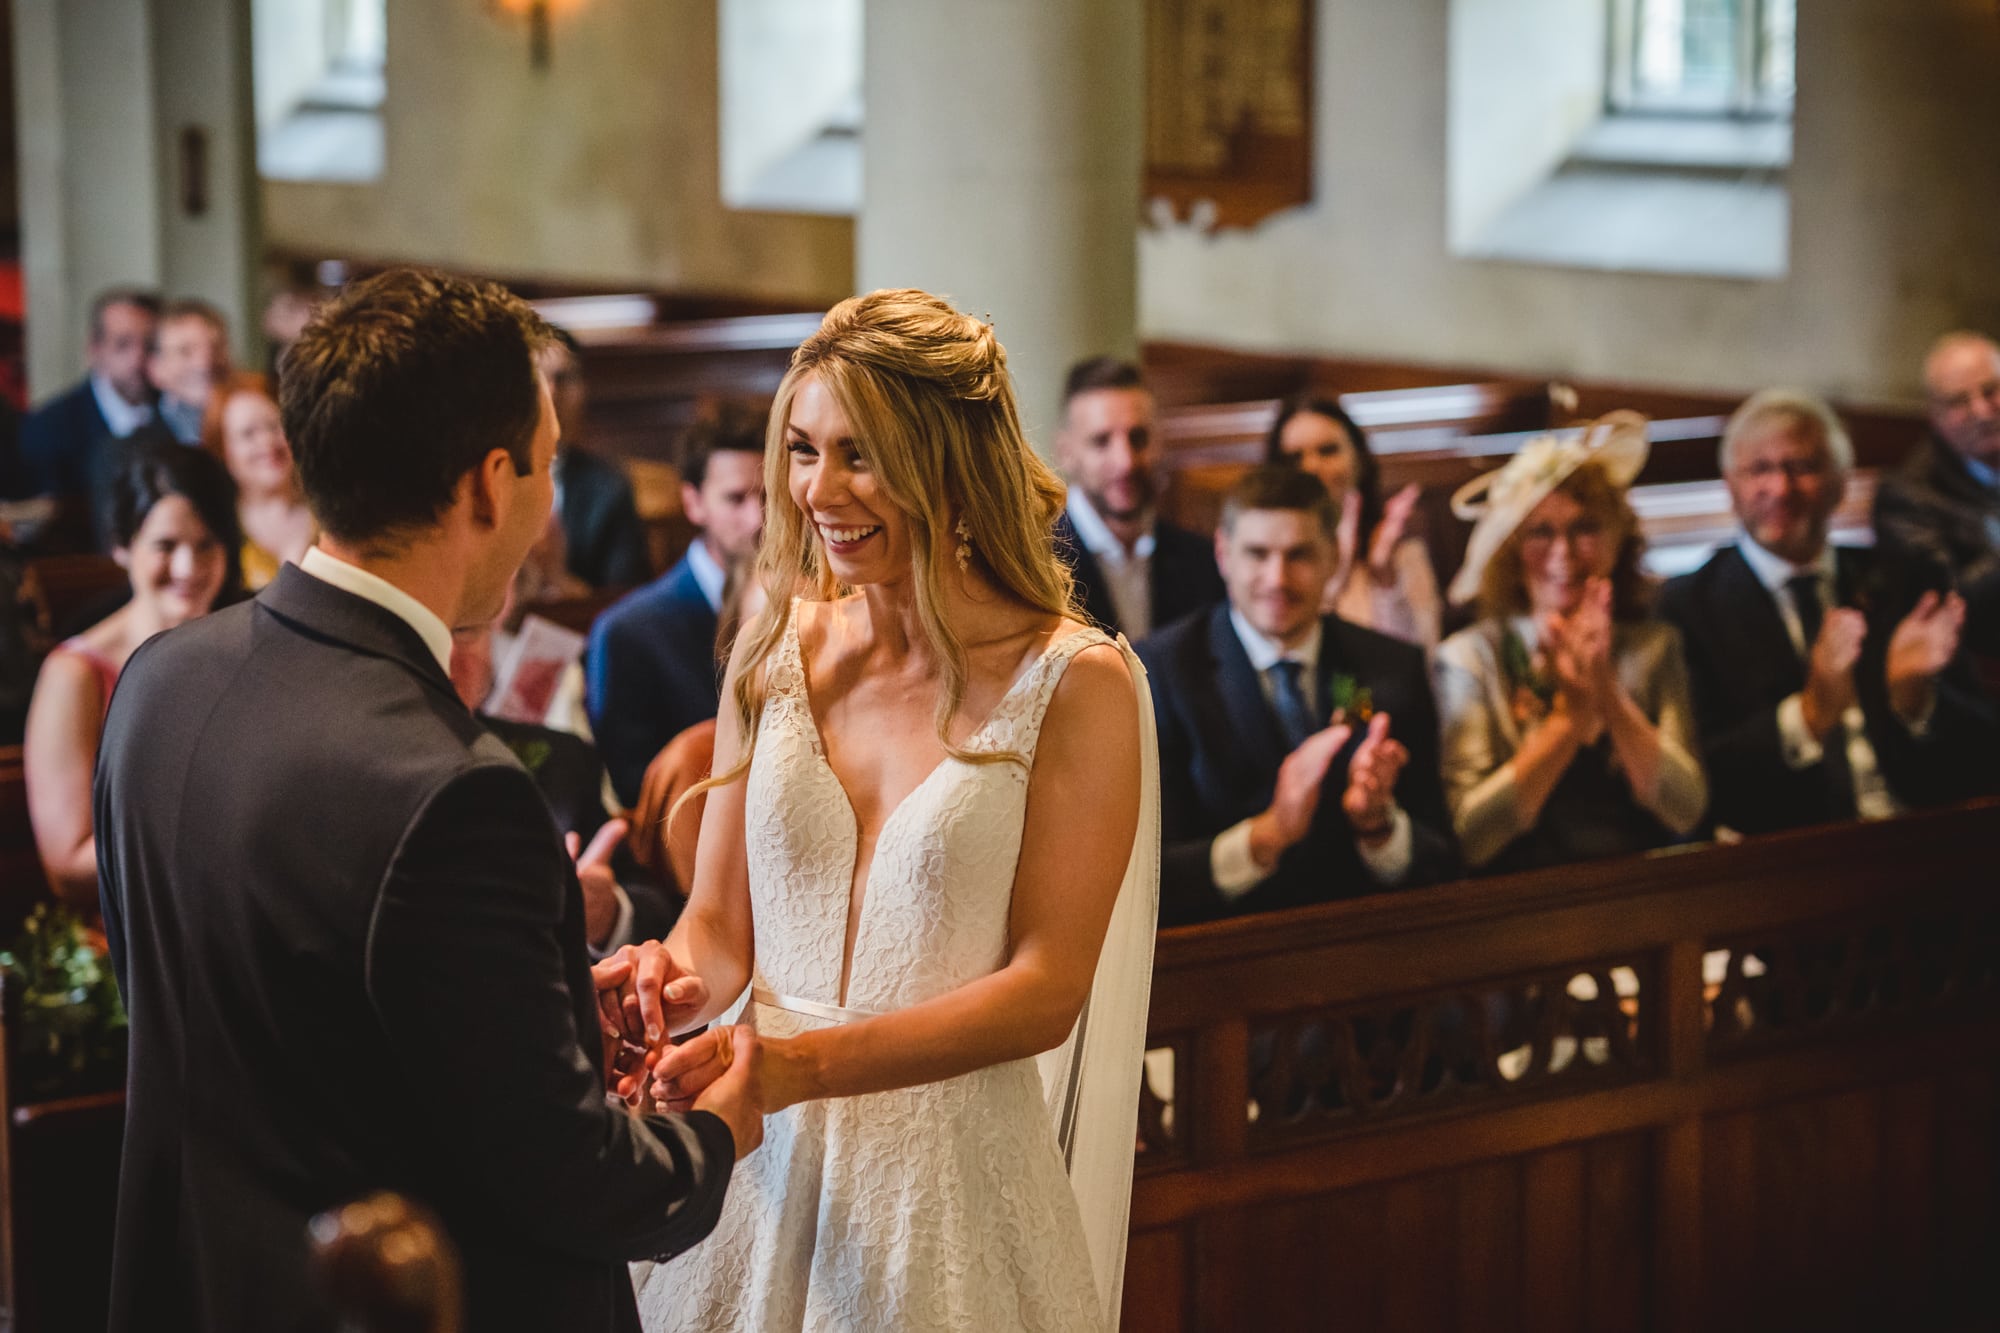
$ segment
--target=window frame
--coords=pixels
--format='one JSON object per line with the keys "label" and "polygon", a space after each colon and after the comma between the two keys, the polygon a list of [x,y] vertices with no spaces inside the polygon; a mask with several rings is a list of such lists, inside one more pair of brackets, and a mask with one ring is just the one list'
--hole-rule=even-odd
{"label": "window frame", "polygon": [[[1611,10],[1607,27],[1609,44],[1605,110],[1607,115],[1670,115],[1711,119],[1791,119],[1795,97],[1796,76],[1791,90],[1775,92],[1763,86],[1762,76],[1769,52],[1767,13],[1779,0],[1736,0],[1732,87],[1718,99],[1687,93],[1647,92],[1640,88],[1637,68],[1643,27],[1642,8],[1649,0],[1608,0]],[[1795,69],[1797,6],[1793,5],[1793,44]]]}

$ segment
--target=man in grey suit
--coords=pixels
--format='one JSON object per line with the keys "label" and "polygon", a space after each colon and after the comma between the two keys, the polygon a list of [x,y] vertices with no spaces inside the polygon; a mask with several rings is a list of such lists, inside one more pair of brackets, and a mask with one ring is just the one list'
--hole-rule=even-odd
{"label": "man in grey suit", "polygon": [[[452,627],[489,619],[550,512],[556,416],[532,356],[547,327],[497,286],[395,269],[354,287],[319,316],[287,356],[282,415],[322,539],[257,598],[150,642],[127,665],[106,724],[97,778],[96,811],[106,927],[131,1019],[132,1055],[111,1299],[111,1329],[322,1330],[334,1324],[306,1277],[306,1220],[329,1205],[385,1188],[425,1203],[441,1217],[462,1257],[467,1330],[636,1330],[627,1260],[679,1253],[714,1227],[733,1160],[762,1137],[757,1087],[725,1079],[687,1115],[634,1115],[607,1100],[605,1067],[619,1042],[600,1026],[600,994],[617,992],[636,970],[629,954],[589,968],[580,891],[554,822],[530,775],[457,699],[447,672]],[[681,977],[643,1001],[651,1018],[700,984]]]}

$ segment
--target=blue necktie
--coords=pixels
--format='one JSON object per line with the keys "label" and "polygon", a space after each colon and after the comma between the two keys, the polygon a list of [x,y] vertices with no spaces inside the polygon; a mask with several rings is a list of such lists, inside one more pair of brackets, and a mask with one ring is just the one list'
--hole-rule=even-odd
{"label": "blue necktie", "polygon": [[1302,684],[1303,664],[1294,660],[1284,659],[1277,662],[1270,668],[1273,687],[1273,704],[1289,750],[1296,748],[1318,728],[1313,711],[1306,697]]}

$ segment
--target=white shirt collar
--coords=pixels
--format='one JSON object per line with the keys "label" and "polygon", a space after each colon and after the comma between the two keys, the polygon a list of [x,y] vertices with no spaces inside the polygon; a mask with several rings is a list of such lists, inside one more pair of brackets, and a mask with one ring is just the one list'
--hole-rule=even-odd
{"label": "white shirt collar", "polygon": [[1305,640],[1295,648],[1288,649],[1254,628],[1232,604],[1229,613],[1231,624],[1254,670],[1261,675],[1281,660],[1292,660],[1301,664],[1305,678],[1309,681],[1316,679],[1317,665],[1322,646],[1323,628],[1320,620],[1316,617]]}
{"label": "white shirt collar", "polygon": [[720,614],[726,582],[726,571],[707,549],[703,539],[697,536],[686,550],[686,560],[701,592],[712,610]]}
{"label": "white shirt collar", "polygon": [[399,587],[375,574],[343,561],[315,546],[308,549],[298,566],[303,572],[383,608],[400,618],[414,629],[445,671],[449,673],[452,648],[451,630],[438,615]]}
{"label": "white shirt collar", "polygon": [[[1122,564],[1129,558],[1125,546],[1110,530],[1079,487],[1072,485],[1068,491],[1066,508],[1079,542],[1094,556],[1114,564]],[[1129,554],[1140,559],[1149,559],[1157,546],[1150,516],[1145,531]]]}
{"label": "white shirt collar", "polygon": [[106,378],[96,372],[89,376],[89,383],[98,408],[114,436],[125,437],[153,419],[155,409],[148,403],[133,404],[124,399]]}
{"label": "white shirt collar", "polygon": [[1739,550],[1761,584],[1769,591],[1777,593],[1792,579],[1804,574],[1813,574],[1829,580],[1834,578],[1836,569],[1835,550],[1830,542],[1823,545],[1818,556],[1806,565],[1797,565],[1761,546],[1744,532],[1739,538]]}

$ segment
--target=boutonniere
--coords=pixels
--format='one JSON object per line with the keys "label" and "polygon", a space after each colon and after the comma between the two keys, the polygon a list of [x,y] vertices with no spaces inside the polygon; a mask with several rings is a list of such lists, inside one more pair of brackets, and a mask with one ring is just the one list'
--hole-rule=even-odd
{"label": "boutonniere", "polygon": [[539,738],[524,738],[507,743],[523,766],[532,775],[538,773],[552,755],[552,747],[547,740]]}
{"label": "boutonniere", "polygon": [[1531,654],[1519,633],[1509,628],[1502,643],[1502,668],[1511,687],[1509,698],[1510,708],[1516,724],[1524,730],[1545,719],[1553,708],[1556,690],[1554,678],[1540,654]]}
{"label": "boutonniere", "polygon": [[1360,684],[1352,675],[1337,673],[1331,676],[1329,694],[1332,709],[1341,714],[1352,724],[1366,724],[1374,713],[1372,692],[1368,686]]}

